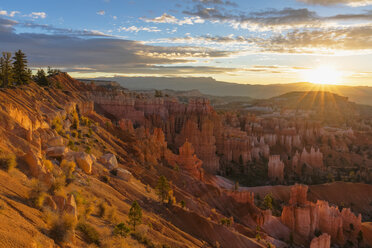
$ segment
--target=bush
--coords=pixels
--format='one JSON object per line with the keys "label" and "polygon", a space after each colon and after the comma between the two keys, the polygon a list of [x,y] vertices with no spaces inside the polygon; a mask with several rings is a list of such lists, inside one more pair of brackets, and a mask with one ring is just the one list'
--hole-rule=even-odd
{"label": "bush", "polygon": [[108,210],[108,206],[106,202],[101,202],[98,206],[98,215],[99,217],[104,218],[107,214]]}
{"label": "bush", "polygon": [[150,239],[143,235],[137,232],[135,232],[130,235],[140,243],[144,245],[149,248],[155,248],[156,246]]}
{"label": "bush", "polygon": [[129,235],[130,229],[131,228],[127,227],[123,222],[121,223],[120,223],[114,227],[113,234],[115,235],[119,235],[123,237],[127,237],[128,233]]}
{"label": "bush", "polygon": [[71,241],[74,235],[74,231],[76,224],[75,217],[69,214],[65,214],[60,218],[58,218],[59,216],[53,221],[50,230],[50,236],[58,243],[68,242]]}
{"label": "bush", "polygon": [[87,223],[79,223],[77,227],[78,230],[82,232],[84,240],[88,243],[91,244],[93,243],[97,245],[98,246],[100,246],[100,235],[96,229],[91,225]]}
{"label": "bush", "polygon": [[79,129],[80,125],[79,117],[76,111],[75,110],[72,114],[73,122],[71,127],[74,129],[77,129],[75,130]]}
{"label": "bush", "polygon": [[85,151],[87,154],[91,154],[91,147],[89,146],[87,146],[85,150]]}
{"label": "bush", "polygon": [[82,122],[84,126],[90,127],[91,123],[91,120],[89,118],[82,116],[84,117],[81,117]]}
{"label": "bush", "polygon": [[43,163],[44,167],[47,168],[48,171],[51,172],[53,171],[53,165],[51,161],[49,160],[44,160]]}
{"label": "bush", "polygon": [[16,158],[14,154],[0,154],[0,167],[8,172],[14,168],[15,168],[17,164],[16,162]]}
{"label": "bush", "polygon": [[95,209],[93,204],[92,202],[88,202],[85,206],[84,213],[83,211],[84,217],[86,219],[93,213]]}
{"label": "bush", "polygon": [[32,179],[31,184],[31,189],[29,197],[33,206],[39,209],[41,209],[43,205],[46,194],[47,188],[44,183],[37,179]]}
{"label": "bush", "polygon": [[71,136],[75,138],[78,137],[78,132],[75,130],[74,130],[70,133],[73,135]]}
{"label": "bush", "polygon": [[63,128],[61,120],[59,117],[56,117],[52,122],[52,128],[55,129],[56,132],[60,134],[62,132]]}
{"label": "bush", "polygon": [[56,177],[50,189],[50,193],[53,194],[54,194],[61,190],[65,187],[66,183],[66,178],[63,174],[62,176]]}
{"label": "bush", "polygon": [[67,178],[71,178],[72,177],[72,173],[74,172],[76,167],[76,163],[72,161],[62,160],[61,164],[60,165],[60,166],[64,172]]}

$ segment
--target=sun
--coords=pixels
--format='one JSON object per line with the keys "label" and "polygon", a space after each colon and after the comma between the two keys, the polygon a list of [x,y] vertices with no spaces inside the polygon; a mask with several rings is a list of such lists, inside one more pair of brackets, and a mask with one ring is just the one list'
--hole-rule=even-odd
{"label": "sun", "polygon": [[332,85],[341,84],[342,82],[343,76],[341,71],[338,71],[334,66],[328,65],[322,65],[318,67],[313,69],[308,70],[302,74],[304,81],[305,81],[316,84],[323,84],[321,85],[328,84],[334,84]]}

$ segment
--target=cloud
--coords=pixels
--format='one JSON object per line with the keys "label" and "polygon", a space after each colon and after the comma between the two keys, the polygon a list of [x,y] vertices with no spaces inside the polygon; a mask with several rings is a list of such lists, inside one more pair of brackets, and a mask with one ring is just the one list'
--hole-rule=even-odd
{"label": "cloud", "polygon": [[62,28],[58,28],[51,25],[43,24],[38,24],[34,22],[27,22],[23,23],[18,23],[24,27],[29,28],[38,29],[38,28],[51,33],[53,34],[64,35],[72,35],[80,37],[91,37],[89,36],[97,37],[112,37],[112,36],[96,30],[78,30]]}
{"label": "cloud", "polygon": [[297,53],[320,54],[332,54],[345,53],[356,54],[358,51],[364,54],[367,53],[372,53],[372,26],[368,25],[366,26],[359,26],[343,28],[333,28],[313,30],[296,30],[283,34],[275,35],[268,38],[253,38],[249,41],[264,52],[287,53]]}
{"label": "cloud", "polygon": [[[217,58],[229,56],[234,53],[227,51],[194,47],[180,47],[176,46],[168,47],[144,45],[142,42],[105,37],[100,38],[86,37],[82,38],[75,35],[67,34],[16,33],[13,27],[19,23],[6,19],[0,18],[0,46],[3,51],[14,51],[21,48],[27,55],[30,63],[33,67],[43,67],[48,65],[59,68],[66,68],[67,71],[81,71],[81,68],[89,68],[89,72],[128,73],[136,72],[147,73],[154,73],[176,64],[194,62],[200,58]],[[184,68],[180,69],[171,68],[167,71],[193,70]]]}
{"label": "cloud", "polygon": [[9,12],[5,10],[0,10],[0,15],[3,16],[14,17],[15,15],[21,13],[18,11],[11,11]]}
{"label": "cloud", "polygon": [[300,28],[314,28],[334,26],[342,26],[337,22],[357,20],[372,21],[372,11],[365,11],[361,13],[346,14],[330,16],[319,16],[317,13],[306,8],[296,9],[292,8],[276,9],[269,9],[261,11],[246,13],[240,13],[236,11],[229,11],[225,9],[214,7],[210,8],[199,4],[192,9],[183,11],[184,14],[199,17],[204,20],[208,20],[214,22],[228,23],[235,28],[249,29],[255,31],[279,31]]}
{"label": "cloud", "polygon": [[258,53],[313,54],[361,54],[372,53],[372,24],[369,25],[331,28],[321,28],[308,30],[304,29],[297,29],[282,33],[275,33],[265,36],[236,36],[232,35],[226,36],[212,36],[208,35],[192,37],[193,36],[175,37],[164,39],[154,40],[149,43],[163,43],[186,44],[191,44],[210,47],[212,44],[219,49],[223,49],[232,51],[235,50],[241,53]]}
{"label": "cloud", "polygon": [[103,10],[98,11],[96,13],[97,15],[101,15],[101,16],[105,15],[105,11]]}
{"label": "cloud", "polygon": [[132,26],[128,27],[120,27],[118,31],[122,31],[133,32],[137,33],[141,31],[150,32],[161,32],[161,30],[156,27],[141,27]]}
{"label": "cloud", "polygon": [[355,7],[363,6],[372,5],[372,1],[370,0],[298,0],[296,1],[303,2],[308,4],[325,5],[323,6],[331,5],[342,4],[350,6]]}
{"label": "cloud", "polygon": [[183,25],[188,24],[186,25],[191,25],[195,23],[204,23],[204,20],[199,17],[186,17],[182,20],[178,19],[174,16],[164,13],[163,15],[152,19],[146,18],[139,18],[142,20],[148,23],[165,23],[172,24]]}
{"label": "cloud", "polygon": [[45,12],[32,12],[32,13],[28,15],[30,17],[34,19],[40,19],[38,18],[42,19],[45,19],[47,15]]}
{"label": "cloud", "polygon": [[193,10],[186,10],[182,12],[188,15],[200,17],[205,20],[209,20],[215,22],[223,22],[228,23],[234,27],[239,28],[255,30],[280,29],[289,29],[295,26],[300,27],[313,27],[322,25],[321,18],[316,13],[305,8],[301,9],[285,8],[281,10],[271,9],[258,12],[244,13],[240,13],[228,11],[216,7],[210,8],[205,7],[201,4],[194,6]]}
{"label": "cloud", "polygon": [[216,0],[193,0],[193,2],[199,3],[207,5],[224,5],[237,7],[238,5],[234,2],[227,0],[228,1]]}

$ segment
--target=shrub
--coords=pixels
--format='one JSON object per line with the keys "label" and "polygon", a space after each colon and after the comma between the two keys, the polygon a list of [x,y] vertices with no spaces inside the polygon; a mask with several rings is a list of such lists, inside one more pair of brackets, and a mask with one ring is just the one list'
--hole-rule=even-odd
{"label": "shrub", "polygon": [[53,165],[51,161],[49,160],[44,160],[43,163],[44,167],[47,168],[48,171],[51,172],[53,171]]}
{"label": "shrub", "polygon": [[84,240],[88,243],[91,244],[95,244],[98,246],[100,246],[100,235],[96,229],[91,225],[90,224],[81,222],[81,223],[78,224],[77,229],[82,232]]}
{"label": "shrub", "polygon": [[61,164],[60,165],[60,166],[64,172],[67,178],[71,178],[72,177],[72,173],[74,172],[76,167],[76,163],[72,161],[62,160]]}
{"label": "shrub", "polygon": [[55,130],[57,133],[61,133],[63,129],[62,122],[60,118],[59,117],[55,117],[52,122],[52,128],[55,129]]}
{"label": "shrub", "polygon": [[58,218],[59,216],[53,221],[50,230],[50,236],[58,243],[68,242],[71,241],[74,235],[74,231],[76,224],[75,217],[69,214],[65,214],[60,218]]}
{"label": "shrub", "polygon": [[72,114],[73,122],[72,121],[72,126],[71,126],[72,128],[77,130],[77,128],[78,130],[80,125],[79,118],[79,117],[76,111],[75,110]]}
{"label": "shrub", "polygon": [[149,248],[154,248],[156,247],[154,243],[148,238],[140,233],[136,232],[135,232],[130,235],[140,243],[144,245]]}
{"label": "shrub", "polygon": [[74,130],[70,133],[73,135],[71,136],[75,138],[78,137],[78,132],[75,130]]}
{"label": "shrub", "polygon": [[57,192],[62,190],[66,184],[66,177],[63,175],[60,176],[55,178],[55,179],[50,189],[50,193],[53,194],[57,193]]}
{"label": "shrub", "polygon": [[121,223],[120,223],[114,227],[113,234],[115,235],[119,235],[123,237],[127,237],[128,233],[129,235],[130,229],[131,228],[127,227],[123,222]]}
{"label": "shrub", "polygon": [[39,209],[43,206],[44,200],[46,195],[47,188],[44,183],[39,180],[34,178],[31,182],[31,189],[29,197],[33,206]]}
{"label": "shrub", "polygon": [[98,206],[98,215],[99,217],[104,218],[107,214],[108,210],[108,206],[106,202],[101,202]]}
{"label": "shrub", "polygon": [[114,222],[116,222],[117,218],[117,211],[116,207],[111,207],[108,212],[108,216],[107,216],[109,221],[113,223]]}
{"label": "shrub", "polygon": [[84,117],[81,117],[82,122],[84,126],[90,127],[92,122],[91,121],[89,118],[82,116]]}
{"label": "shrub", "polygon": [[108,176],[104,175],[103,174],[100,178],[102,182],[107,183],[109,183],[110,179]]}
{"label": "shrub", "polygon": [[16,158],[14,154],[2,154],[4,153],[0,154],[0,167],[8,172],[14,168],[15,168],[17,164],[16,162]]}
{"label": "shrub", "polygon": [[95,209],[93,203],[91,202],[87,202],[85,206],[85,208],[83,214],[85,215],[83,215],[86,220],[92,213],[93,213]]}
{"label": "shrub", "polygon": [[91,154],[91,147],[89,146],[87,146],[85,150],[85,151],[87,154]]}

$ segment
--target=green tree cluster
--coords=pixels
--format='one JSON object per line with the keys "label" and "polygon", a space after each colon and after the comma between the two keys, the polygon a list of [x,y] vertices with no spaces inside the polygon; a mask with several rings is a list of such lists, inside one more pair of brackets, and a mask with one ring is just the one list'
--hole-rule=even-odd
{"label": "green tree cluster", "polygon": [[17,85],[23,85],[28,84],[31,80],[31,70],[27,68],[27,63],[28,63],[26,55],[20,50],[15,52],[14,56],[9,52],[3,52],[0,58],[0,87],[9,87]]}

